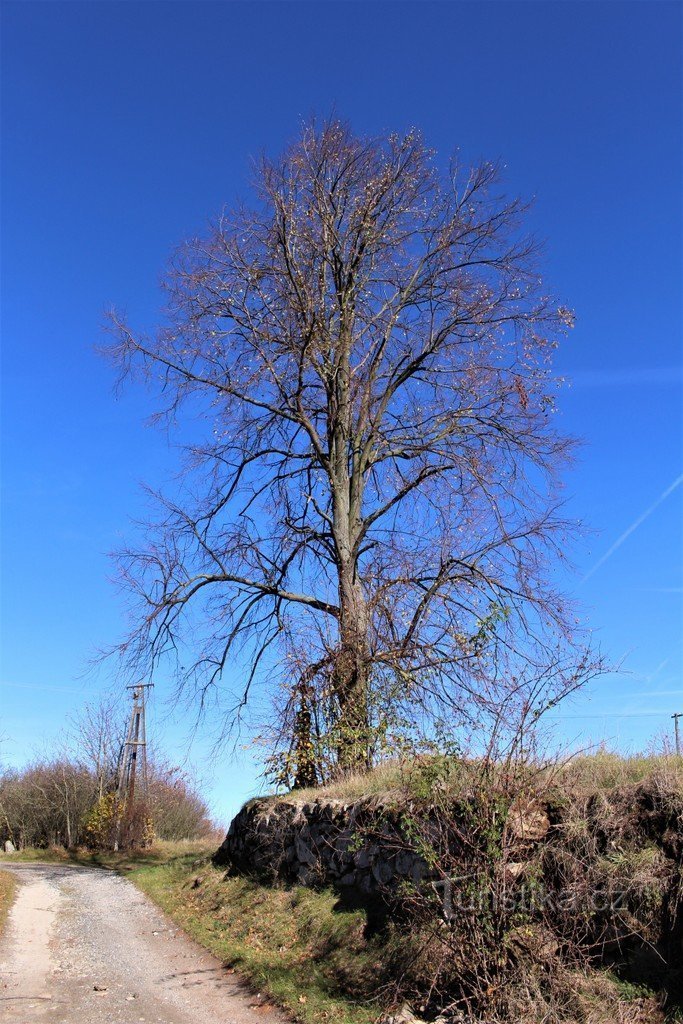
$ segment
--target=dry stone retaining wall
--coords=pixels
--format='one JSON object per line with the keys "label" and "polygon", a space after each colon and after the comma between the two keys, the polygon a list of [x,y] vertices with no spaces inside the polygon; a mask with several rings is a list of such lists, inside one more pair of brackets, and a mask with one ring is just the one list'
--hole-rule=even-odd
{"label": "dry stone retaining wall", "polygon": [[404,881],[416,883],[428,877],[430,872],[427,862],[412,846],[405,833],[405,816],[410,813],[410,808],[397,809],[370,797],[353,803],[330,800],[301,804],[290,801],[265,798],[251,801],[234,818],[226,838],[214,857],[214,862],[240,873],[248,873],[270,882],[296,883],[309,886],[322,884],[343,887],[369,896],[394,890]]}

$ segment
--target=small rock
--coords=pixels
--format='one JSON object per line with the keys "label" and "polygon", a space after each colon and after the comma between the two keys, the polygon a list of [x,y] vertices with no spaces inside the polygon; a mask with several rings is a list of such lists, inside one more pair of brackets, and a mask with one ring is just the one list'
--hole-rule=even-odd
{"label": "small rock", "polygon": [[12,854],[16,852],[16,849],[13,843],[8,839],[4,844],[4,852],[7,854]]}
{"label": "small rock", "polygon": [[506,944],[511,948],[516,950],[537,961],[548,961],[557,954],[559,944],[555,935],[548,929],[540,925],[526,924],[513,929],[506,935]]}
{"label": "small rock", "polygon": [[316,858],[310,847],[304,842],[302,838],[298,836],[296,840],[296,852],[298,860],[305,865],[315,866],[317,862]]}
{"label": "small rock", "polygon": [[405,1003],[392,1013],[381,1018],[380,1024],[419,1024],[420,1020],[413,1012],[408,1004]]}
{"label": "small rock", "polygon": [[93,989],[97,992],[106,992],[107,990],[107,986],[100,985],[96,984],[94,984]]}
{"label": "small rock", "polygon": [[550,821],[546,810],[538,802],[530,801],[526,803],[519,801],[511,809],[508,819],[508,831],[516,839],[523,842],[535,842],[545,837],[550,827]]}

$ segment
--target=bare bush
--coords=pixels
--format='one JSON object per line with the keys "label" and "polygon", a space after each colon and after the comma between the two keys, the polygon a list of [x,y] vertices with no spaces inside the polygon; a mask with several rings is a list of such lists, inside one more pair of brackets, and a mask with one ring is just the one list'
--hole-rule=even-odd
{"label": "bare bush", "polygon": [[43,847],[60,845],[68,848],[78,845],[82,838],[82,822],[97,796],[97,778],[79,765],[65,759],[36,761],[22,771],[8,770],[0,777],[0,837],[11,840],[18,848],[29,846]]}
{"label": "bare bush", "polygon": [[151,765],[148,795],[139,796],[132,808],[118,803],[116,796],[116,772],[102,776],[96,765],[86,768],[83,759],[61,759],[37,762],[22,770],[6,770],[0,777],[0,843],[10,839],[17,848],[60,846],[71,848],[81,845],[113,849],[116,842],[120,848],[148,845],[154,836],[163,839],[195,839],[209,835],[213,830],[207,806],[190,779],[177,769]]}
{"label": "bare bush", "polygon": [[[604,1020],[594,1006],[599,999],[614,1010],[621,1005],[617,979],[633,994],[632,1020],[662,1020],[661,1006],[673,1011],[683,1005],[683,975],[680,969],[680,944],[683,937],[683,790],[680,773],[667,765],[625,785],[601,785],[591,790],[585,786],[586,758],[579,786],[549,787],[553,772],[529,772],[529,764],[512,773],[493,772],[482,763],[456,767],[444,760],[418,762],[412,769],[410,795],[386,797],[393,808],[389,824],[381,816],[354,839],[359,848],[380,846],[393,859],[416,849],[429,869],[423,880],[386,888],[387,961],[383,966],[384,989],[397,1003],[406,1000],[426,1015],[491,1022],[517,1020],[550,1022]],[[637,770],[633,759],[619,770],[615,758],[592,771],[626,776]],[[612,972],[608,976],[589,972],[595,967]]]}
{"label": "bare bush", "polygon": [[179,768],[166,765],[153,764],[150,769],[148,800],[149,812],[153,821],[155,834],[159,839],[170,840],[205,838],[216,830],[211,820],[208,806],[187,774]]}

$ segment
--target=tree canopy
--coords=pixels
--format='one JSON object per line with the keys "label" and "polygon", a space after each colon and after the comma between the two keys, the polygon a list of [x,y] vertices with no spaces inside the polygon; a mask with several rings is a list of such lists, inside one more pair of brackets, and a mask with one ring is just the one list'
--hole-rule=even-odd
{"label": "tree canopy", "polygon": [[176,666],[180,687],[202,699],[215,686],[225,695],[226,726],[247,703],[256,679],[276,680],[276,725],[288,770],[310,781],[338,768],[364,767],[402,736],[433,735],[443,726],[463,736],[482,729],[508,733],[532,722],[596,668],[552,579],[571,532],[561,513],[558,475],[570,456],[571,442],[554,429],[553,351],[572,322],[571,312],[546,294],[538,270],[538,246],[524,232],[525,203],[500,191],[498,167],[488,163],[469,169],[453,161],[444,172],[417,132],[370,139],[356,137],[346,124],[308,124],[280,158],[258,163],[253,204],[221,213],[206,236],[188,240],[174,256],[164,283],[168,298],[165,321],[153,337],[141,336],[114,313],[115,354],[123,373],[142,370],[160,395],[159,413],[174,420],[190,414],[206,427],[200,440],[188,445],[181,484],[172,495],[156,495],[161,513],[138,548],[120,553],[123,579],[134,597],[132,627],[120,650],[137,673],[180,651]]}

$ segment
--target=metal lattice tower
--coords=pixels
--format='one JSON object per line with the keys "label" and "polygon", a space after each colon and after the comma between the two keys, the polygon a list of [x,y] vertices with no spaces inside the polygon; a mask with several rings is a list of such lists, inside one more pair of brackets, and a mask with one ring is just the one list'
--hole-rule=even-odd
{"label": "metal lattice tower", "polygon": [[152,687],[150,682],[127,687],[132,693],[133,705],[126,738],[121,753],[117,792],[119,806],[125,806],[130,814],[135,799],[136,785],[141,790],[143,797],[147,797],[148,781],[145,710],[145,700],[146,690]]}

